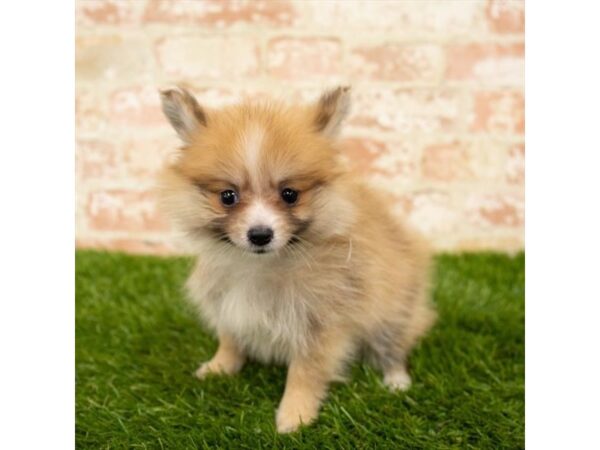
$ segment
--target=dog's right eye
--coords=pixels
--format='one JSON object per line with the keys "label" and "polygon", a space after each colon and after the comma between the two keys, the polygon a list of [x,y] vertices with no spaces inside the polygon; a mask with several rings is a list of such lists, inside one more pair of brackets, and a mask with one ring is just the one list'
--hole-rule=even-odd
{"label": "dog's right eye", "polygon": [[222,204],[226,206],[231,206],[235,205],[238,201],[238,195],[235,191],[231,190],[225,190],[220,193],[220,196]]}
{"label": "dog's right eye", "polygon": [[294,204],[297,201],[298,197],[298,191],[294,190],[290,188],[286,188],[282,190],[280,195],[284,202],[290,205]]}

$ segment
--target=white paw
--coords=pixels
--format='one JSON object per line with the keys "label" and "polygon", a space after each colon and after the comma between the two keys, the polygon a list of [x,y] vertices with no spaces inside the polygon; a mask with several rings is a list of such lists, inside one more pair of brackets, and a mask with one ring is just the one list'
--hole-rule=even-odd
{"label": "white paw", "polygon": [[278,433],[283,434],[290,433],[295,431],[299,428],[302,423],[299,419],[294,419],[286,417],[281,417],[280,414],[277,414],[276,425]]}
{"label": "white paw", "polygon": [[277,411],[276,418],[276,425],[278,433],[282,434],[296,431],[302,423],[299,416],[295,416],[284,412],[280,410]]}
{"label": "white paw", "polygon": [[316,412],[308,412],[301,413],[300,411],[296,410],[285,409],[280,407],[276,414],[276,425],[278,433],[283,434],[297,431],[300,426],[309,424],[316,418],[317,414]]}
{"label": "white paw", "polygon": [[236,373],[235,368],[231,367],[226,367],[211,360],[204,363],[195,371],[195,376],[200,379],[204,379],[206,376],[214,374],[217,375],[228,375]]}
{"label": "white paw", "polygon": [[227,359],[216,359],[214,358],[204,363],[196,370],[195,375],[197,378],[202,379],[211,374],[224,375],[233,375],[239,372],[243,366],[244,360],[242,359],[231,360]]}
{"label": "white paw", "polygon": [[404,370],[397,370],[385,374],[384,379],[384,384],[390,389],[394,391],[405,391],[409,389],[411,385],[411,378],[409,374]]}
{"label": "white paw", "polygon": [[203,379],[210,374],[219,373],[216,369],[216,368],[212,366],[210,361],[209,361],[200,365],[200,367],[196,370],[195,375],[198,379]]}

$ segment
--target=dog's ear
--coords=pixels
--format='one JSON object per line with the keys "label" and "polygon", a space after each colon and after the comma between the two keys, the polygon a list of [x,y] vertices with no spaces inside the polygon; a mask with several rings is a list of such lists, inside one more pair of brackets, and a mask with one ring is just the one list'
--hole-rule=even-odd
{"label": "dog's ear", "polygon": [[163,112],[175,130],[183,141],[189,144],[194,134],[202,127],[207,126],[207,118],[205,112],[192,95],[188,91],[180,87],[179,88],[160,91]]}
{"label": "dog's ear", "polygon": [[334,89],[326,91],[322,94],[316,106],[316,111],[314,121],[317,131],[318,131],[329,137],[335,137],[339,132],[342,122],[346,118],[350,111],[351,103],[350,86],[341,86]]}

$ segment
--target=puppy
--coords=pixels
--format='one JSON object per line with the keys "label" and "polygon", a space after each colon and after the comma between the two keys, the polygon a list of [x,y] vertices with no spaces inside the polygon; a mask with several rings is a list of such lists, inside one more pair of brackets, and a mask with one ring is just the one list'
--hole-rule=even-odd
{"label": "puppy", "polygon": [[276,414],[276,426],[280,433],[291,432],[315,419],[331,381],[340,379],[347,364],[362,354],[383,372],[385,385],[402,391],[411,385],[406,360],[413,346],[434,322],[435,314],[428,299],[428,270],[431,256],[420,238],[390,215],[388,194],[372,191],[345,170],[335,138],[350,107],[350,88],[342,87],[324,93],[314,105],[289,106],[277,103],[247,103],[218,110],[207,110],[183,89],[161,91],[163,112],[184,143],[176,161],[162,173],[161,198],[163,207],[186,236],[189,249],[199,257],[186,285],[191,299],[197,305],[206,324],[220,340],[216,354],[195,372],[199,379],[211,374],[236,374],[248,358],[288,365],[286,389]]}

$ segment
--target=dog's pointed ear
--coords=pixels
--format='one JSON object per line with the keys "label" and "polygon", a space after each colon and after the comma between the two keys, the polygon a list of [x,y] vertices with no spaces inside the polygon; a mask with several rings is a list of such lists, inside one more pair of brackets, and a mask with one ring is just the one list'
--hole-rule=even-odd
{"label": "dog's pointed ear", "polygon": [[160,91],[163,112],[175,130],[183,141],[189,144],[193,136],[201,128],[207,126],[207,117],[205,112],[195,99],[186,89],[180,87],[176,89],[169,89]]}
{"label": "dog's pointed ear", "polygon": [[326,91],[322,94],[316,106],[316,112],[314,122],[317,130],[328,137],[335,137],[339,132],[342,123],[349,113],[351,106],[350,86],[341,86],[334,89]]}

